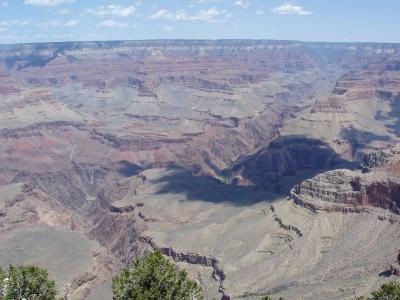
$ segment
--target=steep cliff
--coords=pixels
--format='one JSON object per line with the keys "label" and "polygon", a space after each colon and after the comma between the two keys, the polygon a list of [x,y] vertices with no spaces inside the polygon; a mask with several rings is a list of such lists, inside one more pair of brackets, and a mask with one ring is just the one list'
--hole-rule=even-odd
{"label": "steep cliff", "polygon": [[400,156],[399,147],[396,148],[369,155],[362,164],[365,172],[345,170],[335,170],[320,174],[311,179],[307,180],[296,186],[291,190],[290,197],[296,203],[315,210],[337,211],[348,212],[359,212],[371,206],[386,209],[400,215]]}

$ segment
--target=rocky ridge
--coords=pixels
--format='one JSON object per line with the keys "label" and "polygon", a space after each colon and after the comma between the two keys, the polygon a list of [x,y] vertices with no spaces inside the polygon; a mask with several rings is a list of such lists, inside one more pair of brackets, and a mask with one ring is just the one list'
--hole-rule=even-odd
{"label": "rocky ridge", "polygon": [[347,170],[346,169],[330,171],[325,173],[320,174],[297,185],[290,191],[290,197],[295,203],[316,210],[350,212],[360,212],[371,206],[387,209],[396,214],[400,214],[400,181],[399,176],[400,156],[399,146],[392,149],[369,155],[362,164],[364,172]]}
{"label": "rocky ridge", "polygon": [[[388,148],[399,141],[399,44],[344,44],[233,40],[229,41],[130,41],[0,45],[0,184],[0,228],[4,234],[0,240],[0,261],[14,259],[7,247],[12,240],[18,249],[25,249],[26,233],[48,247],[48,259],[43,264],[54,272],[64,294],[72,299],[84,299],[100,286],[107,285],[114,274],[146,251],[159,248],[203,284],[209,297],[257,299],[269,292],[313,299],[349,298],[370,288],[382,279],[375,274],[389,270],[398,248],[399,181],[398,148],[369,155],[362,163],[363,172],[355,169],[365,154]],[[68,264],[82,266],[77,272],[65,271],[70,277],[60,278],[52,262],[61,244]],[[35,257],[22,253],[23,261],[35,263],[43,249],[30,239]],[[78,249],[71,246],[76,239],[84,248]],[[332,286],[342,286],[344,291],[333,290]],[[292,201],[284,201],[289,194]]]}

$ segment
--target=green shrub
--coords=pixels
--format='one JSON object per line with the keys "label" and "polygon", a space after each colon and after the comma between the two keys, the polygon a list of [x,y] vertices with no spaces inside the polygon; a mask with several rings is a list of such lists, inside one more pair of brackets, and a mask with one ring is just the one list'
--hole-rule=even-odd
{"label": "green shrub", "polygon": [[114,300],[156,300],[160,299],[167,300],[188,300],[203,299],[203,292],[201,287],[194,281],[188,279],[187,272],[183,270],[179,271],[175,265],[163,256],[160,250],[147,255],[142,259],[135,260],[133,267],[129,269],[125,269],[117,276],[113,280],[112,287]]}
{"label": "green shrub", "polygon": [[358,300],[400,300],[400,284],[396,282],[390,282],[385,284],[384,284],[377,290],[372,292],[370,297],[364,298],[366,297],[359,297],[355,299]]}
{"label": "green shrub", "polygon": [[16,267],[10,266],[9,270],[5,272],[0,268],[0,281],[1,299],[6,300],[20,300],[24,299],[29,300],[54,300],[57,293],[55,286],[55,282],[48,278],[48,272],[45,270],[35,266],[22,266]]}

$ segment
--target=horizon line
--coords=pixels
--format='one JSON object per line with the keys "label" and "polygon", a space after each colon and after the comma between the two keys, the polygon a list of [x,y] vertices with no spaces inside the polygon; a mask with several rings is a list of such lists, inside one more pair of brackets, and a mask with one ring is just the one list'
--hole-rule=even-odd
{"label": "horizon line", "polygon": [[211,39],[195,39],[175,38],[165,39],[130,39],[90,40],[77,40],[55,41],[24,42],[10,43],[0,43],[0,46],[38,45],[41,44],[56,44],[79,43],[110,43],[133,42],[168,42],[166,41],[175,42],[216,42],[233,41],[264,42],[277,42],[292,43],[315,44],[347,44],[352,45],[356,44],[371,45],[396,45],[400,46],[400,42],[386,42],[358,41],[313,41],[289,39],[269,39],[247,38],[237,38],[233,39],[229,38]]}

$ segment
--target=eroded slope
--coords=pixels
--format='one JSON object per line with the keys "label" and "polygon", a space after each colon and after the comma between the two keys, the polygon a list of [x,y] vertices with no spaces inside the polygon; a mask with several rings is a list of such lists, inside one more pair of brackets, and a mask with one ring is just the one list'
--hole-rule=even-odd
{"label": "eroded slope", "polygon": [[[382,279],[380,272],[397,273],[395,263],[398,228],[396,182],[398,175],[396,166],[379,171],[383,179],[377,179],[378,169],[365,174],[355,170],[334,171],[339,168],[357,169],[357,162],[365,154],[397,143],[399,118],[399,46],[387,44],[337,44],[239,40],[235,41],[148,41],[12,45],[0,46],[0,161],[1,205],[0,222],[3,235],[0,247],[2,263],[14,260],[12,249],[26,246],[27,236],[37,236],[30,246],[38,258],[48,250],[49,260],[36,260],[22,250],[16,263],[36,263],[49,268],[63,294],[75,299],[110,297],[110,280],[115,273],[145,251],[157,247],[185,268],[204,285],[208,297],[238,297],[246,295],[256,299],[267,292],[280,293],[291,299],[349,298],[375,287]],[[297,194],[304,202],[285,199],[295,184],[300,184]],[[318,210],[305,202],[347,208]],[[66,264],[79,267],[67,277],[59,275],[68,271]],[[364,195],[369,186],[376,188],[368,199]],[[382,154],[369,159],[379,166]],[[56,257],[64,246],[66,258]],[[384,189],[386,199],[376,198]],[[331,173],[338,184],[331,186]],[[328,169],[332,172],[310,178]],[[234,186],[247,185],[259,190]],[[365,170],[376,166],[369,162]],[[72,244],[79,240],[79,248]]]}

